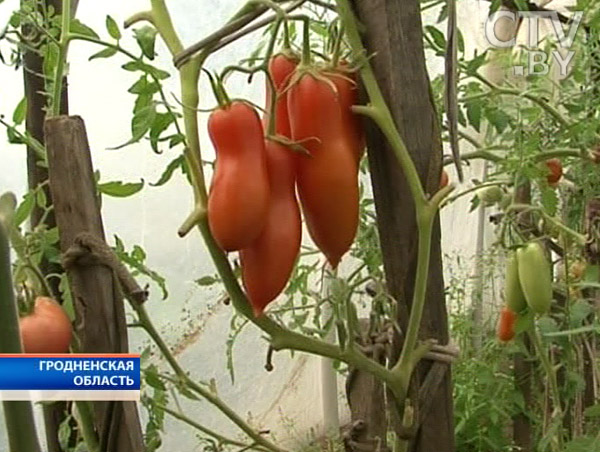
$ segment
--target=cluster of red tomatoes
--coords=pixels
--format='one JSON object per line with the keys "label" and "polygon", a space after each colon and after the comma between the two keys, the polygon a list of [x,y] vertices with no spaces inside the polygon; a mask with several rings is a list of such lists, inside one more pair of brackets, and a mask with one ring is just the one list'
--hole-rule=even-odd
{"label": "cluster of red tomatoes", "polygon": [[[287,284],[299,254],[301,239],[301,221],[299,199],[310,236],[335,269],[355,238],[359,217],[358,168],[364,148],[363,131],[359,120],[350,107],[357,103],[357,87],[354,73],[343,63],[331,68],[303,68],[291,55],[279,54],[270,59],[269,70],[276,92],[267,89],[267,112],[262,122],[252,105],[237,100],[214,111],[209,118],[208,131],[216,152],[216,166],[211,185],[208,203],[208,219],[211,232],[221,248],[226,251],[239,251],[243,283],[255,315],[261,315],[265,307],[280,294]],[[274,140],[264,134],[271,113],[275,115],[275,133],[280,139]],[[306,152],[296,152],[284,144],[286,140],[301,145]],[[268,111],[273,94],[276,98],[274,112]]]}

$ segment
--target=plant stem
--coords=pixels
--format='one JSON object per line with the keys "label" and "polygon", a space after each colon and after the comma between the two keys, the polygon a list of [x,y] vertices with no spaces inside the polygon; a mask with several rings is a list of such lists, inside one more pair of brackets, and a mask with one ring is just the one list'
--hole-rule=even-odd
{"label": "plant stem", "polygon": [[414,291],[407,333],[399,359],[392,369],[393,379],[390,386],[396,397],[399,408],[404,406],[410,378],[416,361],[415,349],[425,303],[430,258],[433,223],[441,202],[453,189],[452,184],[437,192],[431,200],[427,199],[416,168],[397,128],[392,115],[384,99],[369,61],[364,56],[364,50],[355,17],[349,0],[336,0],[341,22],[346,31],[349,43],[354,53],[363,56],[364,60],[360,73],[371,103],[369,106],[354,106],[353,110],[371,117],[376,123],[385,135],[403,171],[415,203],[415,211],[418,229],[418,252]]}
{"label": "plant stem", "polygon": [[177,419],[189,425],[203,433],[210,436],[218,441],[219,444],[230,445],[247,448],[251,447],[250,445],[225,437],[202,425],[185,415],[179,412],[172,410],[166,406],[159,404],[155,404],[156,407]]}
{"label": "plant stem", "polygon": [[571,124],[560,114],[560,112],[547,102],[540,98],[526,92],[523,92],[517,89],[514,89],[497,86],[478,73],[471,75],[477,79],[497,93],[503,95],[510,95],[518,97],[523,97],[538,105],[548,112],[552,116],[563,126],[567,128],[571,128]]}
{"label": "plant stem", "polygon": [[74,401],[79,415],[78,424],[83,438],[89,452],[101,452],[97,435],[94,426],[93,420],[94,416],[89,401]]}
{"label": "plant stem", "polygon": [[[22,353],[19,331],[18,318],[12,282],[9,241],[6,233],[2,224],[0,224],[0,319],[2,319],[2,328],[0,328],[0,353]],[[2,401],[7,432],[9,448],[9,452],[41,452],[36,430],[31,403],[27,401]]]}
{"label": "plant stem", "polygon": [[[413,363],[411,356],[415,350],[426,297],[428,274],[428,270],[430,258],[432,227],[435,214],[428,209],[418,217],[418,223],[419,230],[418,237],[418,257],[413,300],[407,329],[403,346],[399,360],[392,369],[392,372],[398,373],[404,368],[408,379],[412,371]],[[403,381],[404,388],[408,387],[408,381]]]}
{"label": "plant stem", "polygon": [[[556,373],[549,358],[540,338],[538,331],[534,323],[533,327],[529,329],[530,336],[536,350],[542,366],[543,367],[549,381],[550,389],[552,394],[554,409],[554,416],[561,418],[563,415],[561,406],[560,393],[557,380]],[[562,451],[562,436],[559,429],[557,436],[558,444],[557,449]]]}
{"label": "plant stem", "polygon": [[50,99],[51,103],[50,116],[57,116],[60,114],[61,102],[61,97],[64,75],[64,69],[68,52],[71,11],[71,0],[62,0],[62,10],[61,35],[59,43],[59,49],[52,89],[53,91]]}

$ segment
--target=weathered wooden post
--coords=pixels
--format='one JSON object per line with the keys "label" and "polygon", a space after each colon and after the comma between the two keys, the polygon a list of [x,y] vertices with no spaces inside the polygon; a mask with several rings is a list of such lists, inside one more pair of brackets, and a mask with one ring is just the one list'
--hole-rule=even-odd
{"label": "weathered wooden post", "polygon": [[[55,214],[59,231],[61,252],[65,253],[74,243],[77,236],[85,231],[104,241],[104,232],[87,136],[83,119],[77,116],[59,116],[46,120],[45,136],[48,155],[50,187],[54,203]],[[79,351],[85,353],[123,353],[128,351],[127,333],[123,299],[112,270],[102,265],[75,265],[67,269],[76,313],[75,331],[79,342]],[[97,433],[109,452],[143,452],[144,448],[139,417],[136,404],[132,402],[94,402],[94,420]]]}

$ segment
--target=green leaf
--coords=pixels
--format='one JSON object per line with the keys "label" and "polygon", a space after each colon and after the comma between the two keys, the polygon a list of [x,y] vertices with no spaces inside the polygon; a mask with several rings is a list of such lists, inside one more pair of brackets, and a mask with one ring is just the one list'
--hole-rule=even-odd
{"label": "green leaf", "polygon": [[510,118],[507,113],[506,113],[500,109],[494,107],[490,107],[486,109],[486,116],[489,122],[495,127],[500,135],[505,130],[509,123]]}
{"label": "green leaf", "polygon": [[596,404],[587,408],[584,413],[585,417],[591,418],[592,417],[600,417],[600,404]]}
{"label": "green leaf", "polygon": [[153,81],[149,81],[147,75],[143,74],[128,90],[128,92],[134,94],[143,94],[150,95],[155,93],[159,91],[159,84]]}
{"label": "green leaf", "polygon": [[23,196],[23,200],[17,208],[14,217],[13,221],[16,228],[25,221],[31,214],[35,205],[35,198],[32,191]]}
{"label": "green leaf", "polygon": [[153,123],[156,113],[155,106],[156,105],[152,104],[144,108],[143,108],[136,112],[132,120],[132,138],[136,141],[142,138],[151,127]]}
{"label": "green leaf", "polygon": [[179,144],[185,142],[185,136],[182,134],[176,134],[172,136],[169,141],[169,147],[170,149]]}
{"label": "green leaf", "polygon": [[145,259],[145,253],[142,248],[136,245],[131,253],[127,252],[121,239],[115,235],[115,245],[114,249],[120,260],[134,270],[134,273],[142,274],[152,279],[160,288],[162,292],[162,298],[165,299],[168,297],[168,293],[166,285],[165,278],[156,272],[145,266],[143,262],[138,259],[142,257]]}
{"label": "green leaf", "polygon": [[115,181],[103,183],[97,185],[99,191],[104,194],[108,196],[117,197],[127,197],[132,195],[138,192],[142,189],[144,185],[144,180],[138,183],[124,183],[121,181]]}
{"label": "green leaf", "polygon": [[483,52],[477,56],[467,63],[467,65],[466,70],[467,74],[474,74],[479,68],[485,64],[487,57],[487,52]]}
{"label": "green leaf", "polygon": [[446,40],[444,35],[440,30],[433,26],[429,25],[425,27],[426,32],[430,35],[433,41],[436,45],[438,47],[437,50],[444,50],[446,46]]}
{"label": "green leaf", "polygon": [[96,59],[104,58],[108,58],[113,56],[117,53],[117,49],[112,47],[105,47],[105,48],[98,52],[90,56],[88,60],[89,61]]}
{"label": "green leaf", "polygon": [[[132,119],[132,135],[131,139],[124,143],[111,149],[115,150],[120,149],[130,144],[137,142],[143,138],[150,128],[154,120],[154,117],[156,113],[155,106],[153,103],[138,109],[136,101],[136,107],[134,107],[135,114]],[[140,96],[137,100],[142,100],[147,97]]]}
{"label": "green leaf", "polygon": [[139,60],[135,60],[124,64],[122,67],[123,69],[131,72],[140,71],[150,74],[154,75],[158,80],[162,80],[167,78],[171,75],[169,73],[163,70],[157,68],[151,65],[145,63]]}
{"label": "green leaf", "polygon": [[578,437],[567,443],[563,452],[600,452],[600,443],[593,437]]}
{"label": "green leaf", "polygon": [[176,169],[181,168],[184,160],[183,155],[180,156],[171,161],[167,166],[160,178],[156,183],[150,183],[151,186],[159,186],[163,185],[169,181],[174,173]]}
{"label": "green leaf", "polygon": [[120,40],[122,35],[116,22],[110,15],[107,15],[106,20],[106,28],[110,36],[118,41],[119,40]]}
{"label": "green leaf", "polygon": [[209,286],[219,282],[219,278],[215,276],[213,276],[207,275],[195,280],[194,282],[199,285],[202,286]]}
{"label": "green leaf", "polygon": [[69,450],[69,445],[71,434],[71,428],[70,424],[72,420],[71,416],[67,416],[60,424],[58,430],[58,441],[62,450]]}
{"label": "green leaf", "polygon": [[159,139],[161,134],[175,121],[175,115],[169,112],[167,113],[160,113],[156,114],[153,122],[151,126],[149,136],[152,148],[155,153],[160,153],[158,146]]}
{"label": "green leaf", "polygon": [[41,208],[45,208],[47,204],[46,194],[44,190],[40,188],[36,192],[36,200],[37,206]]}
{"label": "green leaf", "polygon": [[74,17],[70,22],[70,32],[76,34],[82,35],[99,39],[98,34],[92,29]]}
{"label": "green leaf", "polygon": [[166,388],[159,376],[157,369],[155,365],[149,365],[144,371],[144,379],[147,384],[152,387],[161,390],[165,392]]}
{"label": "green leaf", "polygon": [[478,99],[475,99],[465,104],[466,108],[467,117],[471,126],[475,128],[478,132],[480,131],[483,101]]}
{"label": "green leaf", "polygon": [[541,201],[543,206],[545,210],[548,215],[552,216],[556,215],[557,210],[559,201],[558,196],[556,192],[557,191],[550,187],[544,187],[541,191]]}
{"label": "green leaf", "polygon": [[153,60],[155,56],[155,43],[157,31],[154,27],[147,25],[134,30],[134,34],[137,41],[143,53],[148,59]]}
{"label": "green leaf", "polygon": [[16,125],[20,124],[25,120],[27,112],[27,98],[25,97],[24,96],[18,104],[13,113],[13,121]]}

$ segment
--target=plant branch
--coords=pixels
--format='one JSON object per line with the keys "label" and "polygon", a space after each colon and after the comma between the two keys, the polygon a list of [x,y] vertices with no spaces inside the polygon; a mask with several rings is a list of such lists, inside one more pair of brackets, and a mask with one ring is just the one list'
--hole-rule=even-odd
{"label": "plant branch", "polygon": [[[3,226],[0,222],[0,317],[3,323],[0,329],[0,353],[22,353],[19,331],[18,317],[14,295],[12,280],[9,241]],[[41,452],[36,430],[31,403],[27,401],[3,401],[2,403],[7,431],[9,450],[14,452],[21,451]]]}
{"label": "plant branch", "polygon": [[63,0],[62,5],[62,10],[61,35],[59,43],[59,49],[53,82],[52,91],[50,114],[49,116],[57,116],[60,114],[61,102],[61,95],[63,84],[65,66],[68,50],[70,30],[71,8],[71,0]]}
{"label": "plant branch", "polygon": [[498,86],[491,82],[481,75],[475,72],[472,76],[487,86],[492,89],[492,91],[502,95],[510,95],[525,98],[538,105],[548,112],[552,116],[563,126],[569,129],[572,125],[560,114],[560,112],[547,102],[540,98],[529,93],[520,91],[519,89],[507,88]]}
{"label": "plant branch", "polygon": [[241,447],[250,448],[253,446],[226,437],[198,423],[192,419],[180,412],[175,411],[171,409],[164,405],[155,403],[154,405],[161,410],[172,416],[177,419],[189,425],[203,433],[210,436],[216,440],[219,444],[226,445],[231,445]]}

